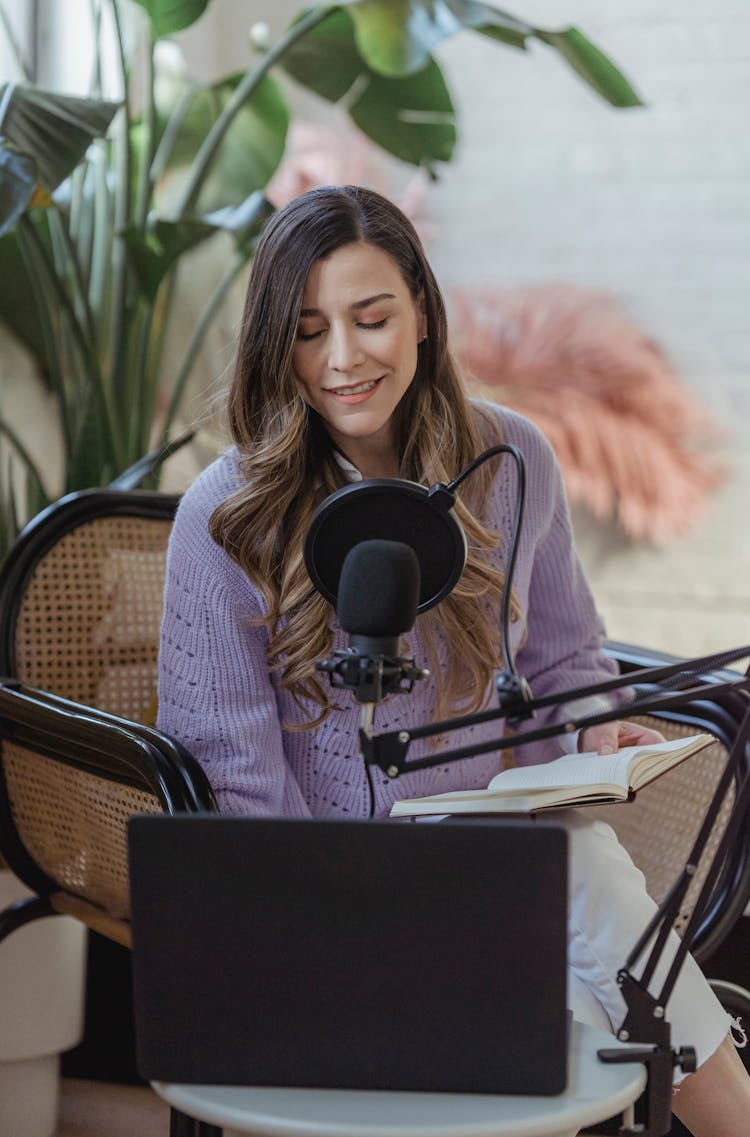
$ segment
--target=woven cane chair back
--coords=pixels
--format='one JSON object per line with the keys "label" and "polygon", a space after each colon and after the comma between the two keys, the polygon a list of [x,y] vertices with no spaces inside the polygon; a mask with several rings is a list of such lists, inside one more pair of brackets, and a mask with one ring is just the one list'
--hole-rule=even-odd
{"label": "woven cane chair back", "polygon": [[129,891],[127,865],[127,820],[134,813],[213,808],[213,799],[201,771],[179,746],[153,729],[156,712],[157,657],[167,546],[176,499],[161,494],[97,492],[67,498],[31,524],[4,567],[0,589],[0,673],[7,678],[0,692],[0,808],[0,824],[15,834],[6,854],[18,874],[40,894],[54,897],[57,910],[72,911],[96,928],[98,912],[107,918],[100,929],[113,938],[128,942]]}
{"label": "woven cane chair back", "polygon": [[[590,813],[611,824],[621,841],[645,876],[647,891],[658,904],[662,902],[687,862],[694,841],[726,763],[727,751],[723,744],[719,740],[639,791],[635,800],[626,804],[592,807]],[[727,793],[709,841],[686,895],[674,926],[681,933],[688,920],[728,821],[735,795],[733,786]],[[669,738],[687,737],[698,732],[695,726],[643,716],[632,720],[661,731]]]}
{"label": "woven cane chair back", "polygon": [[165,570],[166,548],[171,525],[169,518],[119,515],[96,517],[64,534],[38,562],[28,579],[18,612],[15,640],[15,675],[23,682],[140,723],[154,721],[157,655]]}
{"label": "woven cane chair back", "polygon": [[[29,748],[6,742],[4,746],[4,773],[15,826],[33,863],[54,885],[54,889],[84,900],[117,920],[128,919],[130,910],[126,836],[128,818],[134,813],[156,813],[164,810],[156,794],[105,780],[100,776],[57,761]],[[66,910],[75,911],[76,905],[65,905]]]}

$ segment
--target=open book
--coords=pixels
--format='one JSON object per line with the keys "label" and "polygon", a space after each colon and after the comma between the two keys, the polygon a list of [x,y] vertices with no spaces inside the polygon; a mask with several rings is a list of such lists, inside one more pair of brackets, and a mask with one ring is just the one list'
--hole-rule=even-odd
{"label": "open book", "polygon": [[390,816],[467,813],[529,813],[552,808],[627,801],[641,788],[715,740],[709,733],[642,746],[626,747],[611,755],[602,755],[592,752],[565,755],[547,764],[507,769],[495,776],[486,789],[458,791],[394,802]]}

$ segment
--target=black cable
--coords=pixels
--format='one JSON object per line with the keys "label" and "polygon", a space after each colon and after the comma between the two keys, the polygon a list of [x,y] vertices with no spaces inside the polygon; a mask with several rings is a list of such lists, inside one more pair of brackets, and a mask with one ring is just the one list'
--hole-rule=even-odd
{"label": "black cable", "polygon": [[509,444],[499,444],[482,453],[444,489],[453,494],[460,484],[483,463],[491,457],[504,453],[510,454],[516,465],[518,482],[514,515],[511,533],[509,553],[506,566],[500,629],[501,633],[501,648],[505,672],[512,676],[516,674],[509,643],[508,634],[510,623],[510,605],[513,579],[518,552],[520,534],[525,503],[526,484],[525,467],[522,455],[516,446]]}

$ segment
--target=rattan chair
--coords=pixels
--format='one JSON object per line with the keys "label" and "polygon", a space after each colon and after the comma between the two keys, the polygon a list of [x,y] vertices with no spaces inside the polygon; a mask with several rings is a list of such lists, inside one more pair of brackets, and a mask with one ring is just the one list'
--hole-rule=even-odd
{"label": "rattan chair", "polygon": [[[156,705],[156,661],[167,543],[177,498],[165,494],[104,489],[70,495],[45,511],[27,527],[0,572],[0,825],[0,853],[36,897],[0,915],[0,940],[25,921],[54,911],[73,914],[95,930],[122,944],[130,944],[126,825],[132,812],[216,809],[213,794],[199,766],[183,748],[154,728]],[[654,723],[670,737],[706,729],[717,738],[712,746],[641,792],[634,803],[600,809],[644,872],[651,894],[659,901],[682,868],[747,703],[733,692],[661,712]],[[744,836],[728,858],[692,946],[703,965],[736,924],[750,897],[749,833]],[[608,649],[625,671],[661,663],[666,658],[618,643]],[[732,977],[731,1007],[750,1016],[750,997],[740,977]],[[706,867],[704,863],[676,924],[682,928]],[[722,817],[723,824],[732,804],[727,800]]]}
{"label": "rattan chair", "polygon": [[[162,493],[104,491],[73,494],[52,506],[29,525],[6,560],[0,579],[0,808],[0,855],[35,895],[0,913],[0,940],[25,923],[55,913],[72,915],[114,942],[130,946],[127,820],[135,812],[215,811],[215,799],[201,768],[183,748],[154,729],[157,653],[167,543],[177,499]],[[171,1132],[175,1137],[220,1132],[172,1111]]]}

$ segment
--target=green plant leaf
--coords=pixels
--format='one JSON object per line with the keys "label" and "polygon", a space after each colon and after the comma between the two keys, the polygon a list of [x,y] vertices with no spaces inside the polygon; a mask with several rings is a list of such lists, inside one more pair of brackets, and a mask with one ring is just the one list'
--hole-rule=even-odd
{"label": "green plant leaf", "polygon": [[262,192],[258,190],[249,195],[239,206],[228,206],[204,216],[203,220],[216,228],[231,233],[239,252],[246,256],[251,256],[255,243],[266,219],[274,212],[274,208]]}
{"label": "green plant leaf", "polygon": [[134,0],[147,14],[150,22],[153,35],[156,39],[170,35],[192,25],[203,13],[208,6],[209,0]]}
{"label": "green plant leaf", "polygon": [[28,205],[34,193],[36,185],[36,166],[33,160],[10,150],[4,146],[0,146],[0,236],[11,229]]}
{"label": "green plant leaf", "polygon": [[576,28],[571,27],[563,31],[553,32],[538,30],[536,34],[539,39],[557,50],[577,73],[606,100],[614,106],[624,108],[643,105],[642,101],[626,78],[611,61]]}
{"label": "green plant leaf", "polygon": [[[281,60],[281,68],[299,83],[331,102],[339,102],[359,82],[368,82],[374,73],[362,58],[355,44],[353,23],[347,10],[339,10],[332,13],[324,22],[308,32],[288,48]],[[300,22],[298,17],[293,23]]]}
{"label": "green plant leaf", "polygon": [[[5,327],[37,361],[42,378],[47,378],[51,367],[44,338],[41,334],[37,305],[40,298],[40,289],[30,277],[19,246],[16,231],[10,231],[0,238],[0,320]],[[33,210],[29,216],[46,248],[50,249],[49,229],[46,212]]]}
{"label": "green plant leaf", "polygon": [[559,52],[572,68],[602,97],[612,105],[622,108],[643,105],[629,82],[612,61],[577,29],[572,27],[559,31],[551,31],[533,26],[480,0],[347,0],[346,8],[354,22],[356,42],[363,57],[374,71],[390,75],[411,73],[423,67],[430,53],[438,43],[464,29],[471,29],[507,45],[523,49],[530,38],[536,38]]}
{"label": "green plant leaf", "polygon": [[424,68],[433,49],[443,40],[464,29],[485,30],[495,38],[515,47],[523,48],[527,37],[533,33],[533,27],[508,14],[476,0],[348,0],[346,7],[354,23],[357,46],[363,57],[374,71],[388,75],[410,74]]}
{"label": "green plant leaf", "polygon": [[[0,416],[0,437],[4,437],[19,459],[25,474],[26,504],[25,516],[32,516],[51,502],[44,486],[39,467],[13,428]],[[10,454],[7,454],[7,466],[0,469],[0,561],[17,536],[22,526],[18,511],[13,464]]]}
{"label": "green plant leaf", "polygon": [[456,140],[456,130],[453,105],[441,71],[436,62],[430,59],[420,72],[399,78],[387,79],[376,75],[349,108],[349,114],[358,127],[374,141],[401,160],[416,165],[429,165],[435,161],[449,162],[452,157]]}
{"label": "green plant leaf", "polygon": [[140,458],[126,469],[119,473],[110,481],[108,488],[121,491],[130,491],[136,488],[147,478],[151,477],[169,457],[191,441],[195,436],[195,431],[191,429],[181,435],[177,438],[163,444]]}
{"label": "green plant leaf", "polygon": [[123,233],[131,265],[135,272],[143,296],[153,303],[162,280],[183,254],[217,232],[217,228],[198,219],[188,219],[177,222],[158,219],[150,224],[145,234],[132,224]]}
{"label": "green plant leaf", "polygon": [[29,278],[14,232],[9,232],[0,241],[0,263],[2,267],[0,274],[0,320],[19,342],[41,362],[40,354],[43,350],[35,304],[33,283]]}
{"label": "green plant leaf", "polygon": [[13,464],[9,455],[6,463],[0,463],[0,566],[2,564],[17,538],[20,528],[17,505]]}
{"label": "green plant leaf", "polygon": [[28,86],[4,84],[0,88],[0,132],[17,150],[35,161],[40,182],[49,191],[55,189],[76,167],[93,139],[105,135],[120,104],[61,95]]}
{"label": "green plant leaf", "polygon": [[88,488],[96,488],[108,483],[116,471],[116,463],[111,449],[106,442],[107,432],[103,426],[100,408],[94,393],[93,382],[83,385],[83,397],[77,408],[75,431],[66,457],[65,476],[65,492]]}
{"label": "green plant leaf", "polygon": [[[283,155],[289,120],[288,107],[277,82],[266,75],[236,115],[217,153],[197,207],[199,213],[240,204],[254,191],[263,189],[269,182]],[[187,167],[192,163],[202,143],[243,77],[243,72],[227,77],[215,85],[197,90],[184,117],[173,147],[168,169],[178,175],[180,167]]]}
{"label": "green plant leaf", "polygon": [[294,79],[331,102],[342,101],[353,121],[375,142],[404,161],[419,165],[436,161],[448,161],[452,155],[456,137],[453,105],[440,68],[430,57],[418,73],[399,77],[387,77],[377,73],[363,60],[357,48],[349,7],[334,13],[324,22],[291,47],[283,57],[282,66]]}

